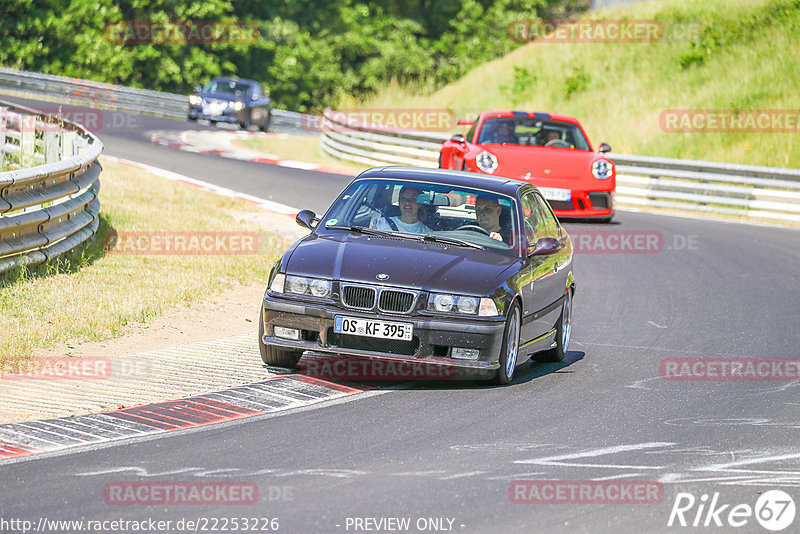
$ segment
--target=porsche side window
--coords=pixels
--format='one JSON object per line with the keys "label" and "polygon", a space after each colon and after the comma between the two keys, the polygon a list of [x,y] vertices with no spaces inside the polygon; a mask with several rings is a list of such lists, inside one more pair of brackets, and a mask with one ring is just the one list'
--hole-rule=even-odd
{"label": "porsche side window", "polygon": [[467,133],[465,137],[466,141],[471,143],[473,139],[475,132],[478,120],[477,121],[477,117],[475,121],[472,125],[470,129]]}

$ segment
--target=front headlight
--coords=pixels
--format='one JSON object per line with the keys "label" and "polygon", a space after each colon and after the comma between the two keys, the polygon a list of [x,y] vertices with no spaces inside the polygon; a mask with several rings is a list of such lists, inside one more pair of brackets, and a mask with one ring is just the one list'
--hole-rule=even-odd
{"label": "front headlight", "polygon": [[284,291],[286,275],[282,273],[277,273],[273,279],[270,285],[270,291],[277,293],[283,293]]}
{"label": "front headlight", "polygon": [[190,104],[194,105],[198,105],[201,104],[202,100],[200,96],[196,95],[191,95],[190,97],[189,95],[189,100]]}
{"label": "front headlight", "polygon": [[469,315],[490,316],[499,315],[497,308],[492,299],[469,296],[463,296],[438,293],[432,293],[429,297],[427,310],[445,313],[452,313]]}
{"label": "front headlight", "polygon": [[297,276],[287,275],[285,283],[285,292],[289,294],[294,294],[298,295],[311,296],[318,298],[327,299],[331,298],[332,292],[332,283],[327,280]]}
{"label": "front headlight", "polygon": [[593,163],[592,168],[592,173],[595,178],[602,179],[606,179],[610,178],[613,172],[613,163],[607,160],[603,159],[598,159]]}
{"label": "front headlight", "polygon": [[482,151],[476,158],[476,164],[478,168],[482,171],[486,173],[491,174],[498,168],[498,161],[496,156],[487,151]]}
{"label": "front headlight", "polygon": [[244,103],[240,101],[235,101],[237,102],[232,102],[228,105],[231,107],[236,111],[241,111],[244,107]]}

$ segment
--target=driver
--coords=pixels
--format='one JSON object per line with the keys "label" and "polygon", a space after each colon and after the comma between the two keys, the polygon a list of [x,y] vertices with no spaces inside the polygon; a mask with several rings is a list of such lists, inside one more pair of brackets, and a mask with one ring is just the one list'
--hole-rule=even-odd
{"label": "driver", "polygon": [[373,228],[385,231],[399,231],[411,233],[428,233],[433,231],[419,219],[419,213],[423,206],[417,202],[418,198],[422,191],[410,186],[404,186],[400,189],[399,198],[400,216],[382,217],[375,220],[371,226]]}
{"label": "driver", "polygon": [[551,130],[546,133],[545,140],[545,144],[551,141],[555,141],[561,139],[559,131]]}
{"label": "driver", "polygon": [[496,131],[493,132],[489,140],[490,143],[512,144],[519,144],[519,140],[514,131],[515,127],[515,122],[503,120],[499,122]]}
{"label": "driver", "polygon": [[476,210],[476,216],[479,226],[488,231],[491,238],[501,241],[508,242],[508,236],[503,236],[507,232],[501,227],[500,218],[502,212],[502,208],[496,200],[490,197],[482,196],[476,200],[475,208]]}

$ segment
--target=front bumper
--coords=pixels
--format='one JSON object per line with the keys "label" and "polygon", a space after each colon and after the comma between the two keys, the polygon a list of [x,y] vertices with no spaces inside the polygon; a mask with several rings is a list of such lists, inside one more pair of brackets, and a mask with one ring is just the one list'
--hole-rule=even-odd
{"label": "front bumper", "polygon": [[571,190],[571,200],[565,201],[548,200],[556,216],[560,218],[569,218],[573,217],[580,218],[609,218],[613,216],[614,212],[614,196],[613,192],[605,191],[589,191]]}
{"label": "front bumper", "polygon": [[[261,341],[266,345],[318,353],[352,356],[447,367],[460,377],[491,377],[499,367],[498,359],[503,340],[505,321],[501,319],[477,320],[416,315],[397,315],[365,313],[332,305],[308,303],[273,297],[268,294],[263,299],[264,315],[264,335]],[[337,315],[413,324],[413,339],[409,342],[333,333],[334,317]],[[452,347],[477,349],[481,352],[476,360],[451,358]],[[291,340],[277,337],[273,334],[275,326],[297,329],[301,331],[301,340]]]}
{"label": "front bumper", "polygon": [[214,114],[204,113],[200,106],[190,106],[188,112],[188,117],[192,119],[200,119],[218,122],[233,123],[239,122],[241,115],[234,110],[225,109],[222,113]]}

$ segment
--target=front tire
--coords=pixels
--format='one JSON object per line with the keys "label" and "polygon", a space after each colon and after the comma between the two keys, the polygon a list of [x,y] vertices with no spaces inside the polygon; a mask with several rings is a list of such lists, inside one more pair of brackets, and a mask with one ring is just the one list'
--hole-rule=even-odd
{"label": "front tire", "polygon": [[518,358],[520,341],[521,314],[519,304],[514,302],[507,318],[504,333],[504,340],[501,349],[499,360],[500,366],[493,383],[500,385],[505,385],[512,381]]}
{"label": "front tire", "polygon": [[260,127],[260,130],[265,133],[269,131],[270,124],[271,120],[271,111],[267,113],[265,121],[264,121]]}
{"label": "front tire", "polygon": [[263,363],[267,365],[292,369],[297,368],[297,365],[302,356],[302,351],[279,349],[279,348],[264,344],[263,340],[264,332],[264,322],[263,317],[264,311],[262,306],[260,311],[258,341],[260,352]]}
{"label": "front tire", "polygon": [[571,337],[572,321],[571,317],[572,313],[572,292],[569,288],[566,293],[566,297],[564,305],[556,327],[556,347],[547,351],[543,351],[536,356],[536,360],[542,362],[562,362],[568,350],[569,342]]}

